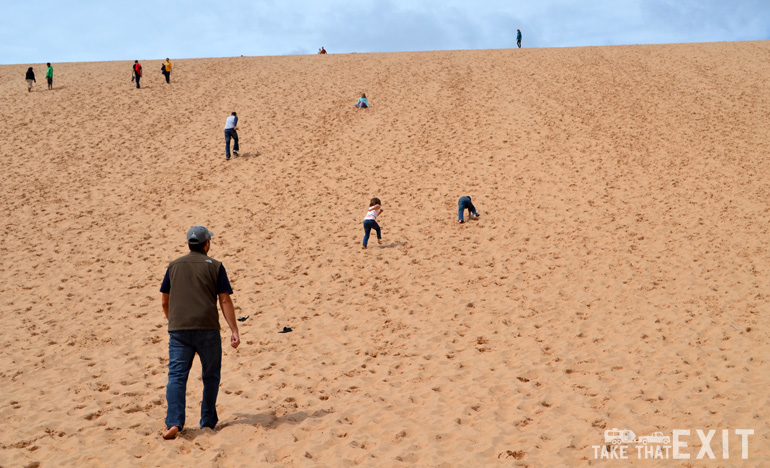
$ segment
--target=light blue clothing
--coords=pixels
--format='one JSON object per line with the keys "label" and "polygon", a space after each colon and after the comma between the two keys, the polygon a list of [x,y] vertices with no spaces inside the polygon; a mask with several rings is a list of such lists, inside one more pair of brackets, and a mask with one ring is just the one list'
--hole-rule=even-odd
{"label": "light blue clothing", "polygon": [[356,107],[370,107],[370,106],[366,98],[364,97],[360,97],[356,105]]}

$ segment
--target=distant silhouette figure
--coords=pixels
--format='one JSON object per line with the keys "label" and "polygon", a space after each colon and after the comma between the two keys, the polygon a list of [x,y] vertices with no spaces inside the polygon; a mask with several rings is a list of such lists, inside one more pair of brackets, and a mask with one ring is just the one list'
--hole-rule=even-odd
{"label": "distant silhouette figure", "polygon": [[327,54],[327,52],[323,46],[319,49],[318,55],[319,54]]}
{"label": "distant silhouette figure", "polygon": [[517,29],[517,42],[518,48],[521,48],[522,36],[520,29]]}
{"label": "distant silhouette figure", "polygon": [[137,90],[138,89],[140,88],[140,80],[142,76],[142,67],[138,60],[135,60],[135,62],[133,66],[133,74]]}
{"label": "distant silhouette figure", "polygon": [[47,67],[46,77],[48,86],[48,90],[52,90],[53,82],[53,68],[51,65],[51,63],[47,63]]}
{"label": "distant silhouette figure", "polygon": [[29,67],[26,73],[26,79],[28,88],[28,92],[31,92],[33,86],[33,82],[36,82],[35,75],[33,69],[33,67]]}
{"label": "distant silhouette figure", "polygon": [[172,67],[172,65],[168,57],[166,60],[162,65],[162,73],[164,76],[166,80],[167,84],[170,84],[170,75]]}

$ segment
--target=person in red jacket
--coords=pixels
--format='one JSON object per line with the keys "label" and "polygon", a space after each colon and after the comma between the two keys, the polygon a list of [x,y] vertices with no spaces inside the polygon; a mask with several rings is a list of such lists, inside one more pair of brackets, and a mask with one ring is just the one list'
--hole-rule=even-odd
{"label": "person in red jacket", "polygon": [[142,75],[142,67],[138,60],[135,60],[133,67],[134,80],[135,80],[137,90],[139,87],[140,89],[140,79]]}

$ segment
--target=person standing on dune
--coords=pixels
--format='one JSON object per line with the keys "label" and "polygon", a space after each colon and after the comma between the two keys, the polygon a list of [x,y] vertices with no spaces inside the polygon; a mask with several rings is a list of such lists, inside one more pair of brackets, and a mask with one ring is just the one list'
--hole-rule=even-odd
{"label": "person standing on dune", "polygon": [[136,88],[139,89],[140,87],[140,79],[142,75],[142,67],[138,60],[135,60],[135,62],[133,66],[133,72],[136,85]]}
{"label": "person standing on dune", "polygon": [[36,82],[35,75],[33,69],[33,67],[29,67],[26,73],[26,79],[28,88],[28,92],[31,92],[33,86],[33,82]]}
{"label": "person standing on dune", "polygon": [[521,48],[522,34],[520,30],[521,29],[517,29],[517,44],[518,48]]}
{"label": "person standing on dune", "polygon": [[52,90],[53,80],[53,68],[51,65],[51,63],[47,63],[47,67],[46,77],[48,86],[48,90]]}
{"label": "person standing on dune", "polygon": [[161,285],[163,311],[168,321],[169,345],[168,382],[166,392],[167,405],[166,430],[163,439],[174,439],[185,426],[186,384],[195,355],[198,354],[202,369],[203,393],[201,405],[200,427],[214,429],[218,421],[216,404],[221,376],[222,347],[217,306],[217,300],[231,331],[230,346],[236,350],[241,343],[232,300],[230,296],[233,292],[225,269],[222,263],[208,256],[213,235],[205,226],[195,225],[187,231],[189,253],[170,262]]}
{"label": "person standing on dune", "polygon": [[168,57],[164,63],[163,62],[162,68],[162,72],[166,80],[167,84],[170,84],[170,75],[172,67],[172,65],[169,58]]}

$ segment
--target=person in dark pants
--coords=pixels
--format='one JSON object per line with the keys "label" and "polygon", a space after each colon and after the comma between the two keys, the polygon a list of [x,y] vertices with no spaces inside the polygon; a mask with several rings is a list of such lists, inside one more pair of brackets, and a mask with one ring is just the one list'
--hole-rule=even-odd
{"label": "person in dark pants", "polygon": [[230,143],[231,139],[234,139],[233,152],[234,156],[238,156],[239,146],[238,136],[237,131],[237,124],[238,120],[237,115],[234,110],[231,115],[226,119],[226,125],[224,130],[226,145],[226,160],[230,161]]}
{"label": "person in dark pants", "polygon": [[166,392],[167,403],[166,430],[163,439],[173,439],[185,426],[186,385],[195,355],[199,356],[202,369],[203,393],[201,405],[200,427],[215,428],[218,421],[216,404],[221,376],[222,347],[217,306],[217,300],[231,331],[230,344],[235,350],[241,344],[232,300],[229,296],[233,293],[223,264],[208,256],[213,234],[203,226],[197,224],[187,231],[189,253],[170,262],[161,286],[163,311],[168,321],[169,345],[168,382]]}
{"label": "person in dark pants", "polygon": [[459,199],[458,206],[458,223],[464,223],[464,211],[466,208],[469,212],[470,219],[478,219],[480,215],[477,213],[475,208],[471,201],[471,198],[468,196],[464,196]]}
{"label": "person in dark pants", "polygon": [[378,245],[382,243],[381,229],[376,219],[383,211],[379,198],[372,198],[370,201],[368,210],[363,223],[365,234],[363,240],[362,248],[366,250],[372,228],[376,233],[378,241]]}
{"label": "person in dark pants", "polygon": [[47,63],[47,67],[46,77],[48,86],[48,90],[52,90],[53,82],[53,69],[51,65],[51,63]]}
{"label": "person in dark pants", "polygon": [[140,79],[142,75],[142,66],[136,59],[133,67],[133,71],[137,90],[138,89],[140,88]]}
{"label": "person in dark pants", "polygon": [[170,84],[170,75],[172,67],[172,65],[169,58],[168,57],[164,63],[163,62],[162,68],[162,72],[165,77],[167,84]]}
{"label": "person in dark pants", "polygon": [[518,48],[521,48],[522,34],[520,30],[521,29],[517,29],[517,44]]}

